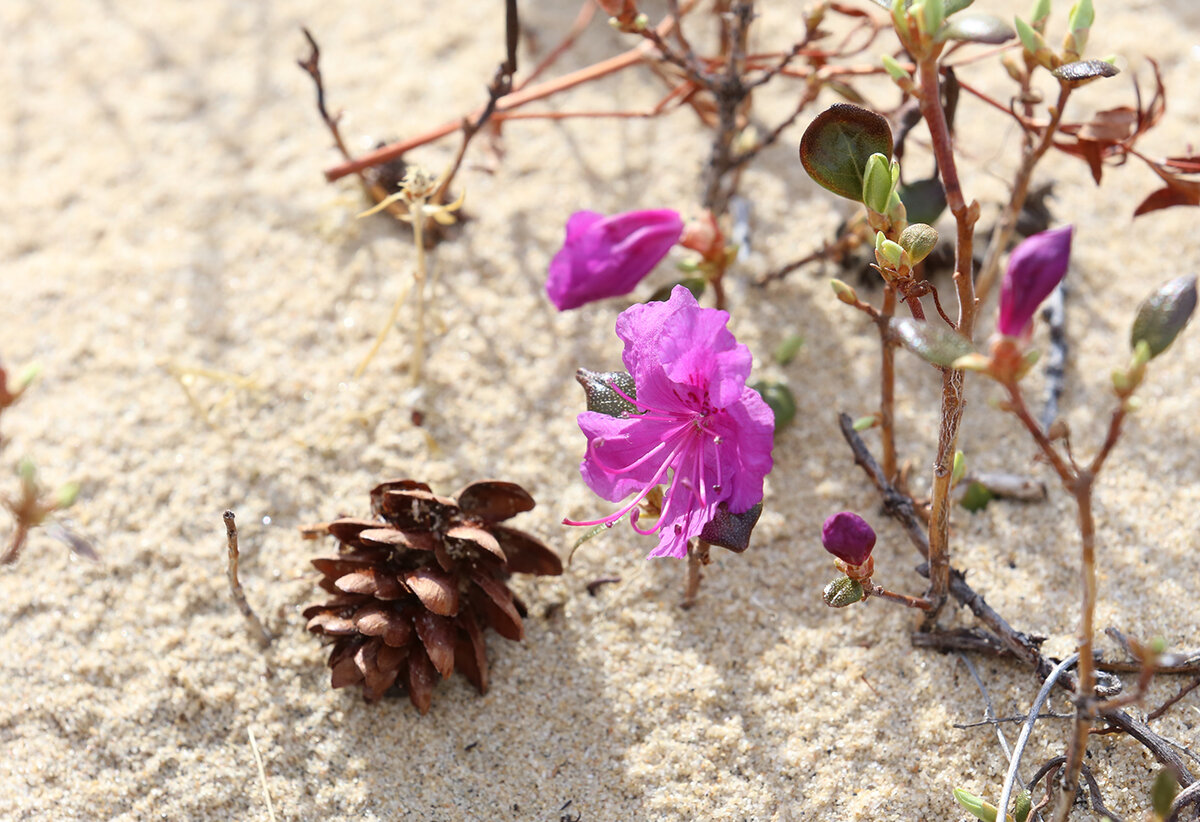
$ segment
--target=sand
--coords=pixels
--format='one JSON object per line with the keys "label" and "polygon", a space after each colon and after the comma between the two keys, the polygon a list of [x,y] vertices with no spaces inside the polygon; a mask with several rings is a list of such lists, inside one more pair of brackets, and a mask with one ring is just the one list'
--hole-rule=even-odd
{"label": "sand", "polygon": [[[523,483],[540,503],[516,522],[565,553],[576,535],[558,521],[612,510],[580,481],[575,367],[616,368],[621,348],[611,329],[624,299],[558,315],[543,296],[544,275],[570,211],[691,206],[706,139],[685,110],[659,120],[511,123],[500,162],[480,140],[462,177],[471,222],[436,253],[426,385],[414,393],[407,380],[408,337],[394,332],[361,380],[350,377],[414,265],[409,236],[386,218],[354,221],[362,196],[351,181],[327,186],[319,172],[337,159],[314,112],[299,25],[308,25],[322,43],[329,94],[355,150],[423,130],[475,107],[499,57],[501,13],[482,2],[51,3],[14,0],[0,6],[3,198],[0,202],[0,355],[10,368],[39,360],[44,376],[3,420],[5,466],[28,453],[48,483],[81,482],[72,526],[93,540],[103,562],[89,563],[39,531],[17,565],[0,571],[0,817],[11,819],[268,819],[248,732],[255,733],[277,819],[639,820],[962,819],[952,787],[996,795],[1007,763],[992,729],[952,727],[981,719],[985,702],[960,658],[910,649],[913,613],[881,603],[833,612],[819,598],[834,569],[816,541],[821,520],[842,508],[862,511],[880,530],[877,582],[917,594],[916,555],[879,504],[835,430],[834,411],[871,412],[876,350],[869,327],[831,297],[824,271],[803,272],[764,292],[749,281],[820,244],[847,209],[815,189],[795,161],[796,126],[743,180],[754,207],[753,254],[731,277],[732,330],[756,353],[756,374],[788,381],[800,406],[796,423],[779,434],[763,518],[745,555],[717,551],[696,609],[679,610],[683,563],[643,560],[652,545],[623,527],[582,548],[562,578],[513,583],[532,608],[523,644],[488,635],[493,688],[481,699],[460,676],[440,684],[426,717],[401,698],[366,706],[356,692],[330,690],[321,642],[305,632],[301,609],[319,598],[308,559],[323,549],[298,537],[298,524],[367,511],[369,487],[382,478],[414,476],[446,494],[479,477]],[[1200,645],[1196,610],[1200,335],[1193,328],[1155,368],[1098,492],[1101,603],[1097,622],[1182,649]],[[1130,221],[1134,204],[1156,184],[1144,166],[1110,169],[1099,191],[1081,162],[1058,154],[1042,170],[1056,180],[1055,214],[1078,227],[1068,317],[1072,348],[1064,406],[1079,452],[1096,448],[1111,404],[1107,374],[1124,360],[1132,307],[1157,282],[1195,270],[1197,211],[1179,208]],[[1073,648],[1077,554],[1071,502],[1056,489],[1044,505],[994,504],[981,514],[954,511],[955,562],[999,610],[1062,656]],[[1190,2],[1100,2],[1093,49],[1123,55],[1124,76],[1079,92],[1071,116],[1131,101],[1129,74],[1156,56],[1172,93],[1166,120],[1140,146],[1151,155],[1182,154],[1200,131],[1200,20]],[[962,443],[976,468],[1046,473],[1012,420],[987,405],[997,391],[972,379]],[[1002,116],[966,99],[962,120],[967,195],[995,203],[1017,142]],[[1131,740],[1106,735],[1091,742],[1089,759],[1111,808],[1128,817],[1143,808],[1156,763]],[[931,458],[937,376],[907,357],[900,371],[902,451],[923,479]],[[264,656],[251,640],[226,588],[222,510],[238,512],[246,594],[278,639]],[[652,104],[659,87],[637,70],[552,102],[560,110]],[[974,660],[999,716],[1025,712],[1038,683],[1010,661]],[[576,15],[573,2],[525,2],[521,11],[543,54]],[[623,41],[599,19],[560,66],[567,71],[615,52]],[[1198,742],[1195,694],[1152,726],[1187,747]],[[765,4],[760,46],[778,46],[799,23],[794,4]],[[1063,750],[1066,723],[1040,724],[1022,773]],[[769,352],[794,332],[807,342],[791,365],[773,364]],[[786,112],[794,87],[761,95],[767,122]],[[414,156],[436,172],[455,148],[449,141]],[[1176,692],[1180,678],[1161,678],[1148,704]],[[671,276],[664,267],[636,292],[642,298]],[[980,65],[962,75],[1003,91]],[[622,578],[589,596],[585,584],[604,575]]]}

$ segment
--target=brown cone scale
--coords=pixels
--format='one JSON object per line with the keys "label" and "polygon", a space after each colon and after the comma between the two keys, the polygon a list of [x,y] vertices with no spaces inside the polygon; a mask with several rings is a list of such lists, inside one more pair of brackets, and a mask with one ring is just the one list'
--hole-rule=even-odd
{"label": "brown cone scale", "polygon": [[366,702],[376,701],[394,687],[404,690],[421,713],[429,711],[436,682],[458,670],[483,694],[489,679],[483,630],[489,627],[508,639],[519,640],[523,635],[524,606],[506,585],[511,574],[561,575],[561,560],[549,547],[530,535],[498,523],[535,506],[528,492],[511,482],[487,481],[470,484],[452,499],[435,495],[427,485],[411,480],[396,480],[379,484],[370,494],[373,519],[345,518],[301,529],[306,535],[330,534],[340,542],[338,555],[312,560],[322,577],[318,584],[333,598],[304,610],[308,630],[333,640],[329,661],[333,688],[361,685]]}

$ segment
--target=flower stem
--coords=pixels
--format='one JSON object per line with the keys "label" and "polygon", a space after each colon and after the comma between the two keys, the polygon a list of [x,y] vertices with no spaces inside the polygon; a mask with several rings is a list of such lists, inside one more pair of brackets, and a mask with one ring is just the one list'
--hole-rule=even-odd
{"label": "flower stem", "polygon": [[709,554],[710,544],[702,539],[697,539],[696,546],[688,545],[687,560],[688,564],[684,595],[680,605],[683,609],[689,609],[695,604],[702,578],[702,567],[710,563]]}

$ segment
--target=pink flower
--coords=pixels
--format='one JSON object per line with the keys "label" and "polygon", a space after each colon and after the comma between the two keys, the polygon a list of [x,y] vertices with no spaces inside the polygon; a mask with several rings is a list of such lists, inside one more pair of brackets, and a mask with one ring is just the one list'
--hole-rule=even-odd
{"label": "pink flower", "polygon": [[1073,230],[1072,225],[1032,235],[1019,244],[1011,254],[1001,290],[997,329],[1000,334],[1016,337],[1024,335],[1029,331],[1033,317],[1041,303],[1046,299],[1067,273]]}
{"label": "pink flower", "polygon": [[565,245],[551,261],[546,288],[549,298],[560,311],[575,308],[592,301],[627,294],[650,272],[680,238],[684,224],[678,213],[671,210],[647,210],[623,213],[607,217],[592,211],[578,211],[567,220]]}
{"label": "pink flower", "polygon": [[851,512],[841,512],[828,518],[824,523],[822,529],[822,544],[827,551],[850,566],[862,566],[870,557],[876,542],[876,534],[870,525],[860,516]]}
{"label": "pink flower", "polygon": [[[634,492],[634,497],[610,516],[589,522],[563,521],[571,525],[611,524],[629,512],[634,529],[644,535],[659,534],[659,543],[649,556],[686,557],[688,542],[716,517],[721,503],[734,515],[747,511],[763,499],[763,481],[772,466],[774,415],[756,391],[745,385],[751,366],[751,352],[727,330],[728,313],[700,307],[686,287],[675,286],[668,301],[633,306],[618,316],[616,332],[625,343],[623,360],[634,381],[637,397],[627,396],[614,386],[609,386],[643,411],[622,418],[592,411],[581,413],[577,419],[589,443],[580,471],[591,490],[613,503]],[[653,527],[644,530],[637,525],[639,503],[660,483],[667,483],[661,514]]]}

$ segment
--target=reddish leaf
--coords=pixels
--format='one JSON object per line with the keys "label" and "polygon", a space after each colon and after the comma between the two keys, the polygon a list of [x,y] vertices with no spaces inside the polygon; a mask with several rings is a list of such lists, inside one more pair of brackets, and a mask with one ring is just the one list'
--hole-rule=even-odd
{"label": "reddish leaf", "polygon": [[1133,216],[1135,217],[1158,210],[1180,205],[1200,206],[1200,193],[1193,191],[1189,191],[1181,187],[1169,185],[1161,189],[1155,191],[1145,198],[1135,211]]}

